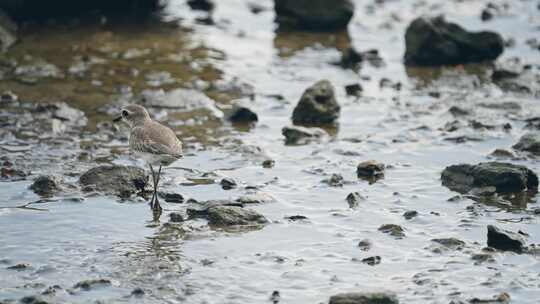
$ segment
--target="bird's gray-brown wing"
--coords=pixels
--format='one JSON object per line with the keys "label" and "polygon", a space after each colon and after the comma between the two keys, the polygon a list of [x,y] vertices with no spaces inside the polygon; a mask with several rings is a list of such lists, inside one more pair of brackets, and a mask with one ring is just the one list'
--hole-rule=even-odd
{"label": "bird's gray-brown wing", "polygon": [[129,140],[130,148],[137,152],[142,152],[160,155],[168,155],[179,159],[182,155],[182,145],[180,141],[172,130],[154,121],[150,121],[142,126],[133,127]]}

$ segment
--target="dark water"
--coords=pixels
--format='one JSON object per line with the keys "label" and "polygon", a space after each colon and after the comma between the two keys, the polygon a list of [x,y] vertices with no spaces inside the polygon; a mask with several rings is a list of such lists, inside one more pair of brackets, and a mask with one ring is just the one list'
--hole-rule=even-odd
{"label": "dark water", "polygon": [[[123,25],[93,25],[74,30],[53,26],[30,33],[6,55],[21,64],[39,58],[56,65],[66,77],[41,79],[32,86],[18,80],[3,80],[0,88],[14,91],[22,101],[42,102],[63,101],[86,112],[89,124],[77,132],[53,132],[48,136],[27,132],[2,135],[2,153],[18,166],[33,172],[26,180],[1,183],[0,207],[19,206],[40,199],[28,187],[36,175],[56,173],[73,183],[87,169],[103,163],[143,165],[127,154],[124,130],[111,131],[98,123],[111,119],[99,109],[150,88],[194,87],[217,100],[217,107],[205,105],[180,112],[151,109],[154,117],[175,127],[187,147],[187,156],[164,172],[164,188],[198,200],[233,199],[250,191],[245,186],[258,186],[258,192],[272,197],[272,202],[251,207],[273,222],[258,231],[230,232],[209,229],[204,220],[168,224],[167,212],[186,209],[184,204],[164,204],[166,211],[160,223],[153,223],[147,205],[143,199],[124,201],[103,195],[85,196],[77,192],[56,196],[52,201],[30,205],[40,209],[0,208],[0,300],[38,294],[54,284],[63,288],[42,298],[52,302],[87,303],[93,302],[204,303],[264,303],[278,289],[283,303],[324,303],[334,293],[350,291],[394,291],[402,303],[447,303],[454,299],[489,298],[508,291],[513,303],[537,303],[540,296],[538,256],[493,253],[494,261],[477,264],[470,257],[486,246],[486,225],[495,224],[502,228],[530,233],[527,243],[540,243],[539,219],[529,211],[537,207],[537,198],[521,204],[480,204],[468,199],[449,202],[457,194],[440,185],[440,173],[448,164],[484,162],[495,148],[509,149],[524,132],[524,119],[540,115],[535,96],[505,92],[489,81],[487,66],[450,67],[437,69],[406,69],[402,63],[404,29],[411,19],[424,13],[440,13],[470,29],[491,29],[517,41],[499,60],[516,56],[526,63],[539,64],[539,54],[524,42],[538,35],[539,16],[535,1],[512,2],[507,12],[484,24],[478,16],[488,1],[388,1],[381,5],[359,0],[348,34],[276,33],[271,0],[259,3],[268,10],[252,15],[247,1],[229,0],[217,3],[213,26],[200,25],[194,20],[205,13],[192,13],[182,1],[171,1],[162,16],[183,26],[153,24],[134,29]],[[299,146],[285,146],[280,128],[290,124],[291,111],[305,88],[324,77],[334,84],[342,110],[338,128],[327,141]],[[366,65],[358,72],[343,69],[333,64],[349,44],[360,50],[377,48],[385,62],[384,68]],[[252,129],[236,128],[222,122],[211,113],[224,111],[239,101],[259,114],[259,123]],[[464,126],[454,133],[441,129],[455,118],[448,110],[452,105],[472,110],[470,118],[491,125],[512,124],[512,129],[479,130]],[[356,164],[371,158],[390,166],[384,179],[372,184],[356,178]],[[77,55],[98,57],[83,78],[68,73],[70,67],[78,61]],[[462,250],[440,249],[430,239],[454,237],[467,243]],[[398,240],[377,230],[383,224],[399,224],[405,229],[405,237]],[[349,209],[344,197],[355,190],[368,198],[356,209]],[[111,281],[88,291],[73,287],[77,282],[99,278]],[[344,86],[359,81],[365,89],[361,98],[346,97]],[[334,173],[342,174],[346,182],[343,187],[331,187],[321,181]],[[216,183],[224,176],[238,180],[240,187],[226,192]],[[511,161],[540,173],[540,165],[534,157]],[[400,91],[379,86],[381,77],[403,83]],[[520,105],[511,111],[482,106],[510,101]],[[242,97],[238,83],[252,86],[256,98]],[[358,261],[369,256],[381,256],[381,263],[372,267]],[[371,251],[361,251],[356,245],[364,238],[373,242]],[[163,81],[153,85],[154,73],[166,71],[171,74]],[[445,137],[471,136],[479,140],[456,143]],[[275,168],[265,170],[260,163],[267,158],[275,160]],[[407,210],[416,210],[420,214],[410,221],[401,216]],[[290,222],[284,216],[305,215],[309,220]],[[19,271],[6,268],[24,262],[30,266]],[[146,291],[143,297],[129,296],[136,287]],[[441,92],[441,98],[430,97],[432,91]]]}

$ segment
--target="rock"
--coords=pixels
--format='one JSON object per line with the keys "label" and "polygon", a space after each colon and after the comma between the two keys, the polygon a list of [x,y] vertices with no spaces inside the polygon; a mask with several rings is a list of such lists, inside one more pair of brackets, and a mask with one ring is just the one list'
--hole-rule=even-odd
{"label": "rock", "polygon": [[229,190],[237,187],[237,183],[234,179],[230,178],[223,178],[220,182],[221,187],[225,190]]}
{"label": "rock", "polygon": [[285,216],[284,219],[286,219],[290,221],[307,221],[308,219],[308,217],[301,215],[293,215],[291,216]]}
{"label": "rock", "polygon": [[181,194],[177,193],[169,192],[165,192],[159,191],[158,193],[159,197],[163,198],[166,202],[173,203],[182,203],[184,202],[184,198]]}
{"label": "rock", "polygon": [[189,219],[198,218],[207,218],[208,214],[208,210],[213,207],[220,206],[230,206],[243,207],[242,203],[230,200],[212,200],[201,202],[197,202],[191,199],[186,202],[191,205],[186,209]]}
{"label": "rock", "polygon": [[59,79],[64,78],[64,75],[58,67],[54,65],[41,60],[31,63],[23,65],[17,66],[13,72],[17,80],[27,84],[33,84],[40,79],[46,78],[50,78]]}
{"label": "rock", "polygon": [[519,141],[512,147],[517,150],[530,152],[536,154],[540,154],[540,133],[536,132],[529,132],[525,134],[519,139]]}
{"label": "rock", "polygon": [[413,20],[406,30],[405,39],[406,43],[405,64],[411,66],[417,65],[422,66],[432,66],[450,64],[461,64],[465,63],[495,60],[504,51],[504,42],[502,38],[499,34],[487,31],[479,32],[468,32],[460,26],[456,24],[448,22],[441,16],[440,17],[430,18],[421,17]]}
{"label": "rock", "polygon": [[[473,111],[456,106],[451,106],[448,111],[454,116],[458,117],[460,116],[464,116],[471,115]],[[460,121],[455,121],[458,122]]]}
{"label": "rock", "polygon": [[501,159],[511,159],[516,157],[512,152],[504,149],[496,149],[491,153],[490,152],[489,156],[494,158]]}
{"label": "rock", "polygon": [[229,115],[228,120],[234,123],[245,123],[249,124],[252,123],[256,123],[258,120],[258,115],[252,111],[248,108],[244,107],[238,107],[234,109],[233,109],[232,113]]}
{"label": "rock", "polygon": [[361,201],[364,201],[365,199],[360,193],[356,192],[352,192],[347,195],[346,200],[349,206],[349,208],[353,209],[358,207]]}
{"label": "rock", "polygon": [[523,238],[518,234],[500,229],[492,225],[488,225],[487,230],[487,245],[498,250],[505,251],[512,251],[518,253],[518,254],[523,253],[525,244]]}
{"label": "rock", "polygon": [[258,226],[269,223],[265,217],[258,213],[252,210],[244,209],[240,207],[230,206],[216,206],[208,209],[208,217],[209,225],[218,227],[241,226]]}
{"label": "rock", "polygon": [[327,124],[334,123],[339,116],[340,111],[340,107],[336,100],[333,85],[327,80],[321,80],[305,90],[293,112],[292,120],[294,124]]}
{"label": "rock", "polygon": [[150,107],[173,109],[174,111],[185,112],[200,110],[208,112],[212,117],[219,118],[223,118],[224,116],[223,112],[216,107],[214,100],[197,90],[179,88],[166,92],[162,89],[154,90],[144,90],[140,95],[136,97],[136,101],[141,103],[145,106]]}
{"label": "rock", "polygon": [[215,7],[215,5],[212,1],[208,0],[188,0],[187,3],[191,9],[195,10],[208,11],[213,11]]}
{"label": "rock", "polygon": [[356,84],[350,84],[345,86],[345,90],[347,95],[350,96],[360,97],[363,91],[363,87],[358,83],[354,83]]}
{"label": "rock", "polygon": [[83,187],[91,187],[98,191],[117,195],[121,197],[128,197],[137,192],[143,190],[147,183],[147,177],[143,169],[137,167],[113,165],[114,166],[99,166],[89,170],[80,177],[79,182]]}
{"label": "rock", "polygon": [[24,263],[20,263],[6,268],[8,270],[13,270],[22,271],[27,270],[32,268],[30,264]]}
{"label": "rock", "polygon": [[354,292],[350,293],[344,293],[335,295],[330,297],[329,304],[398,304],[399,302],[396,295],[394,293],[382,292],[378,293],[360,292]]}
{"label": "rock", "polygon": [[372,246],[372,242],[371,241],[367,239],[363,239],[358,243],[358,247],[363,251],[368,251],[370,250]]}
{"label": "rock", "polygon": [[35,296],[31,295],[33,296],[26,296],[20,299],[19,302],[19,303],[24,304],[48,304],[51,302],[48,302],[42,299],[41,297]]}
{"label": "rock", "polygon": [[405,236],[404,230],[401,226],[393,224],[384,224],[377,229],[382,232],[398,238],[401,238]]}
{"label": "rock", "polygon": [[368,63],[372,66],[377,68],[384,66],[384,62],[382,58],[381,58],[377,49],[371,49],[364,51],[357,51],[354,47],[349,47],[343,51],[339,64],[341,67],[355,70],[359,69],[364,62]]}
{"label": "rock", "polygon": [[409,220],[417,216],[418,216],[418,212],[414,210],[409,210],[411,211],[406,211],[403,215],[403,217],[407,220]]}
{"label": "rock", "polygon": [[340,174],[335,174],[334,172],[330,178],[322,180],[322,182],[332,187],[342,187],[344,184],[344,179],[342,175]]}
{"label": "rock", "polygon": [[62,178],[59,176],[46,175],[48,176],[39,176],[33,183],[30,188],[35,193],[41,196],[51,196],[61,191],[65,190],[65,184]]}
{"label": "rock", "polygon": [[365,258],[361,260],[361,262],[369,265],[372,266],[379,264],[380,264],[381,260],[381,257],[379,256],[373,256],[371,257]]}
{"label": "rock", "polygon": [[181,213],[176,212],[172,212],[169,214],[170,222],[183,222],[185,220]]}
{"label": "rock", "polygon": [[322,129],[318,128],[310,128],[295,126],[287,126],[282,129],[282,133],[285,138],[285,144],[290,145],[299,145],[308,143],[314,141],[320,140],[323,138],[328,136],[328,133]]}
{"label": "rock", "polygon": [[447,248],[455,250],[460,250],[465,246],[465,242],[455,238],[441,238],[437,239],[432,239],[431,241],[441,245]]}
{"label": "rock", "polygon": [[346,29],[348,24],[354,13],[354,5],[352,1],[348,0],[275,0],[276,21],[280,26],[280,28],[292,28],[310,30],[326,31]]}
{"label": "rock", "polygon": [[17,25],[4,11],[0,9],[0,52],[6,52],[10,46],[12,46],[17,40],[16,31],[17,33]]}
{"label": "rock", "polygon": [[264,160],[262,163],[263,168],[268,168],[266,169],[274,167],[275,163],[275,161],[271,159],[266,159],[268,160]]}
{"label": "rock", "polygon": [[88,291],[98,287],[107,286],[111,285],[111,281],[107,279],[92,279],[88,280],[80,281],[73,286],[73,288],[78,289],[85,290],[83,291]]}
{"label": "rock", "polygon": [[450,166],[445,168],[441,175],[442,184],[452,190],[461,193],[467,193],[474,188],[495,187],[497,193],[503,193],[520,192],[525,190],[534,191],[538,188],[538,178],[535,173],[523,166],[500,162],[487,162],[475,165],[463,164]]}
{"label": "rock", "polygon": [[474,263],[477,265],[481,264],[485,262],[495,262],[495,259],[494,259],[492,254],[488,253],[477,253],[472,255],[471,254],[471,259],[476,262]]}
{"label": "rock", "polygon": [[384,175],[385,165],[381,163],[379,163],[373,160],[368,160],[370,161],[365,161],[358,164],[357,169],[357,176],[360,178],[368,178],[383,177]]}
{"label": "rock", "polygon": [[145,291],[142,288],[138,287],[134,289],[133,289],[131,293],[131,296],[137,297],[139,298],[144,296],[145,295]]}
{"label": "rock", "polygon": [[255,192],[257,193],[252,193],[240,196],[236,201],[243,205],[262,204],[273,202],[276,200],[270,195],[263,192]]}
{"label": "rock", "polygon": [[487,299],[473,298],[468,301],[468,303],[472,304],[489,303],[496,304],[494,303],[503,304],[509,304],[510,302],[510,296],[507,292],[503,292],[498,295],[490,299]]}

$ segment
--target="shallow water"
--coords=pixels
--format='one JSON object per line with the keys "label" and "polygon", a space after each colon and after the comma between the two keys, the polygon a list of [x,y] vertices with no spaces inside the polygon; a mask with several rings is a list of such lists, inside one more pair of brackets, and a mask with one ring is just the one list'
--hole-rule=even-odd
{"label": "shallow water", "polygon": [[[276,34],[271,0],[259,2],[268,9],[256,15],[249,11],[246,0],[228,0],[226,4],[218,3],[214,16],[215,26],[200,25],[194,20],[202,14],[190,12],[183,1],[170,1],[162,18],[182,24],[182,28],[167,27],[165,37],[150,24],[143,39],[125,29],[86,27],[81,30],[115,43],[116,51],[103,51],[107,61],[83,81],[72,78],[40,80],[35,86],[5,80],[0,87],[14,91],[21,100],[37,102],[63,100],[87,113],[90,125],[71,142],[54,138],[38,140],[35,134],[2,137],[2,147],[13,146],[21,140],[41,148],[5,153],[8,159],[33,173],[27,180],[1,183],[0,207],[13,207],[40,200],[28,187],[34,175],[60,173],[74,183],[80,174],[98,163],[143,164],[127,155],[121,129],[101,138],[105,128],[95,124],[110,118],[101,116],[100,107],[124,96],[122,87],[129,86],[135,94],[150,86],[143,76],[154,71],[169,71],[177,82],[158,87],[208,87],[196,80],[211,82],[220,77],[227,83],[235,78],[254,87],[255,98],[240,101],[259,114],[259,123],[248,131],[198,115],[194,122],[180,114],[152,108],[152,115],[172,125],[187,145],[187,156],[165,171],[165,188],[198,200],[238,198],[254,185],[276,201],[252,207],[273,222],[259,231],[230,232],[208,229],[204,220],[168,224],[167,212],[186,209],[184,204],[164,204],[166,211],[159,224],[154,223],[143,199],[129,201],[98,195],[65,194],[49,202],[29,205],[40,209],[0,208],[0,301],[38,294],[53,284],[63,289],[43,298],[51,302],[90,303],[99,300],[105,302],[268,303],[274,289],[280,292],[282,303],[325,303],[332,294],[350,291],[395,291],[402,303],[447,303],[454,299],[489,298],[508,291],[514,303],[537,303],[540,296],[538,256],[495,252],[493,261],[476,265],[470,256],[486,246],[486,226],[493,223],[504,229],[529,232],[528,244],[540,243],[539,219],[529,211],[537,207],[537,196],[528,204],[487,205],[465,199],[449,203],[455,193],[440,185],[440,173],[448,164],[484,162],[495,148],[509,149],[525,131],[523,119],[540,115],[534,96],[503,92],[487,79],[488,67],[479,66],[433,69],[406,69],[402,63],[404,27],[415,17],[423,13],[441,13],[470,29],[491,29],[516,39],[516,45],[506,51],[500,61],[516,55],[526,63],[539,64],[538,52],[524,43],[538,32],[538,11],[533,1],[511,3],[509,13],[482,24],[478,15],[488,1],[430,1],[426,2],[388,1],[380,5],[357,0],[356,16],[349,27],[349,39],[343,34]],[[338,131],[326,142],[286,147],[280,128],[290,124],[291,111],[305,88],[323,77],[332,81],[342,108]],[[377,48],[387,65],[378,68],[366,65],[357,73],[334,65],[348,41],[359,50]],[[45,42],[58,53],[58,36],[42,34],[24,41],[7,54],[16,57],[27,53],[47,60],[65,71],[70,66],[45,48],[34,49]],[[470,118],[498,126],[510,122],[513,129],[475,130],[467,126],[451,133],[440,129],[456,118],[447,109],[455,105],[474,111]],[[177,66],[170,61],[157,65],[150,53],[134,61],[110,54],[144,47],[161,50],[157,58],[178,58],[171,55],[189,56],[208,68],[203,69],[188,63]],[[389,165],[385,178],[372,184],[356,178],[356,164],[370,158]],[[464,249],[436,251],[431,239],[455,237],[467,243]],[[231,100],[242,95],[206,88],[207,93],[218,100],[218,108],[226,111]],[[399,224],[405,229],[406,236],[398,240],[377,230],[383,224]],[[111,284],[85,291],[73,287],[77,282],[97,278],[109,279]],[[349,209],[344,197],[355,190],[368,198],[356,209]],[[514,111],[484,108],[481,103],[496,103],[516,101],[522,108]],[[346,96],[343,86],[359,81],[365,90],[359,99]],[[343,187],[331,187],[321,181],[334,173],[342,174],[347,182]],[[226,176],[238,180],[240,187],[226,192],[215,182]],[[111,74],[106,70],[123,65],[141,71],[137,76]],[[404,84],[401,91],[378,87],[382,77]],[[540,165],[534,157],[514,161],[540,173]],[[458,144],[444,138],[469,135],[481,139]],[[381,263],[372,267],[358,261],[369,256],[381,256]],[[81,41],[81,33],[62,31],[64,41]],[[364,238],[374,242],[371,251],[361,251],[356,245]],[[265,170],[260,163],[268,157],[276,161],[275,167]],[[402,215],[407,210],[418,210],[419,216],[407,221]],[[309,220],[292,222],[283,217],[302,214]],[[6,268],[23,262],[31,266],[20,271]],[[146,291],[143,297],[129,296],[136,287]],[[96,90],[91,86],[92,77],[103,82]],[[428,96],[431,91],[441,91],[441,99]],[[91,155],[87,160],[77,157],[86,151]],[[87,141],[96,146],[86,150]]]}

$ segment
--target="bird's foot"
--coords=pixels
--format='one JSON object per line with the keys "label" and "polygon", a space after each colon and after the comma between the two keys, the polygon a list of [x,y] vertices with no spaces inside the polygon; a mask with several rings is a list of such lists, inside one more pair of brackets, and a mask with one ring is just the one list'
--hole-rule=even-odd
{"label": "bird's foot", "polygon": [[163,210],[159,203],[159,202],[156,198],[152,207],[151,205],[152,209],[153,217],[154,221],[158,221],[162,213],[162,209]]}

